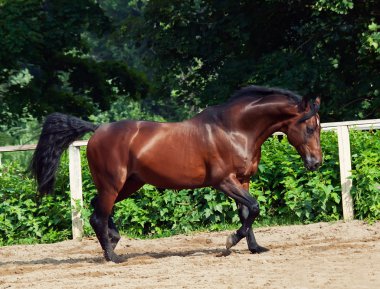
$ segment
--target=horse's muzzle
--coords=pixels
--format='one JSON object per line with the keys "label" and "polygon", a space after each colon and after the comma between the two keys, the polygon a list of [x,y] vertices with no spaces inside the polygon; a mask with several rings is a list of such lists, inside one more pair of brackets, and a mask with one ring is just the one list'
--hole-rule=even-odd
{"label": "horse's muzzle", "polygon": [[321,165],[322,163],[321,161],[315,158],[307,158],[304,163],[305,166],[308,170],[313,171],[317,170]]}

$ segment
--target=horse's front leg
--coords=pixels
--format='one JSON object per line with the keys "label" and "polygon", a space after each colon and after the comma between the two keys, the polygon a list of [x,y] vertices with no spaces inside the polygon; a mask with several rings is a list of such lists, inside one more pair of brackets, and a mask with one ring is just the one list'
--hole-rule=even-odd
{"label": "horse's front leg", "polygon": [[[246,237],[247,244],[249,249],[252,253],[259,253],[263,252],[268,251],[268,249],[258,245],[258,244],[255,237],[253,232],[252,225],[251,225],[248,231],[248,233]],[[238,213],[241,223],[243,224],[249,216],[249,212],[247,207],[241,204],[237,203]],[[249,192],[249,179],[246,180],[246,181],[242,183],[242,187],[248,192]],[[253,218],[252,222],[252,224],[254,220]]]}
{"label": "horse's front leg", "polygon": [[[260,253],[268,251],[268,249],[259,245],[258,244],[254,235],[254,233],[251,225],[246,236],[246,239],[249,250],[253,253]],[[244,223],[249,216],[249,212],[247,207],[241,204],[237,203],[239,217],[242,224]],[[227,240],[230,239],[236,239],[236,237],[234,237],[235,234],[230,235]],[[232,243],[230,247],[234,246],[232,245]]]}
{"label": "horse's front leg", "polygon": [[246,237],[248,245],[249,250],[253,253],[258,253],[262,252],[267,251],[267,249],[258,245],[256,240],[252,229],[252,225],[254,220],[259,214],[259,206],[257,200],[250,195],[248,190],[249,186],[249,180],[242,183],[238,181],[235,174],[231,174],[220,184],[219,188],[229,196],[235,200],[238,206],[238,212],[239,216],[242,226],[234,233],[227,238],[226,244],[226,248],[229,249],[237,244],[242,238]]}
{"label": "horse's front leg", "polygon": [[109,216],[108,223],[108,232],[109,238],[112,244],[113,249],[115,249],[117,245],[121,238],[120,234],[115,224],[114,224],[112,216]]}

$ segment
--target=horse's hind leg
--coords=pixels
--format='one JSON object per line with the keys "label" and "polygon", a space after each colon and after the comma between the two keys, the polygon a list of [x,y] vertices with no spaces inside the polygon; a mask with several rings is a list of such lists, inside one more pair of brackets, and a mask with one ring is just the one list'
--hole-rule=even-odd
{"label": "horse's hind leg", "polygon": [[[140,189],[144,184],[144,183],[133,177],[130,177],[125,183],[122,189],[119,193],[115,202],[116,203],[121,201],[125,199]],[[121,238],[121,237],[117,228],[113,220],[112,216],[110,216],[108,220],[108,232],[110,240],[112,244],[114,250]]]}
{"label": "horse's hind leg", "polygon": [[114,253],[114,248],[110,240],[109,235],[109,229],[108,227],[110,215],[116,198],[116,194],[106,194],[102,192],[99,192],[99,195],[95,204],[95,208],[93,213],[90,218],[90,223],[94,230],[104,253],[104,255],[107,261],[112,261],[116,263],[119,263],[123,261],[121,258]]}
{"label": "horse's hind leg", "polygon": [[[110,215],[108,219],[108,235],[112,245],[112,247],[114,250],[116,246],[120,239],[121,238],[118,230],[115,224],[114,223],[112,216]],[[95,209],[98,198],[98,196],[95,196],[91,202],[92,207]]]}
{"label": "horse's hind leg", "polygon": [[121,190],[116,194],[104,194],[103,191],[99,191],[99,195],[93,200],[94,212],[90,218],[90,222],[95,232],[104,252],[104,255],[107,261],[112,261],[118,264],[124,260],[114,253],[115,248],[120,239],[120,235],[111,217],[112,209],[115,202],[119,202],[138,190],[145,183],[132,179],[128,179],[124,184]]}

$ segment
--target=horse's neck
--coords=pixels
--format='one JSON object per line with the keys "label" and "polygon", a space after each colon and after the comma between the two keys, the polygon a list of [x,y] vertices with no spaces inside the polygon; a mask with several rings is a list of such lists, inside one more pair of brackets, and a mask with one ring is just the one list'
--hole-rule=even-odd
{"label": "horse's neck", "polygon": [[276,101],[270,101],[263,99],[258,99],[250,102],[248,98],[241,101],[236,101],[231,104],[226,104],[210,107],[205,110],[188,121],[198,126],[204,124],[206,124],[219,127],[224,130],[227,131],[243,133],[257,145],[261,146],[264,141],[275,132],[285,132],[285,128],[287,124],[297,113],[297,105],[290,105],[287,101],[280,98],[276,99]]}
{"label": "horse's neck", "polygon": [[255,143],[259,146],[269,137],[276,132],[286,132],[287,125],[297,114],[297,105],[291,105],[287,102],[266,102],[265,101],[252,103],[241,107],[241,112],[236,119],[236,128],[252,136]]}

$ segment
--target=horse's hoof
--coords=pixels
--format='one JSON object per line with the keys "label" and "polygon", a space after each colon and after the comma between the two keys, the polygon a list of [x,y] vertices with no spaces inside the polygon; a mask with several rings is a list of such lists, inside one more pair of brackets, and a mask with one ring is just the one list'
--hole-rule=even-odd
{"label": "horse's hoof", "polygon": [[121,263],[125,261],[123,258],[115,254],[105,254],[105,259],[108,261],[116,263]]}
{"label": "horse's hoof", "polygon": [[225,250],[221,252],[217,254],[216,253],[216,257],[226,257],[230,255],[231,253],[231,251],[229,250]]}
{"label": "horse's hoof", "polygon": [[266,248],[261,246],[256,246],[258,247],[248,249],[252,252],[250,253],[257,254],[258,254],[269,251],[270,250]]}
{"label": "horse's hoof", "polygon": [[236,245],[238,242],[236,235],[237,234],[232,234],[228,236],[226,242],[226,249],[228,250],[232,247]]}

